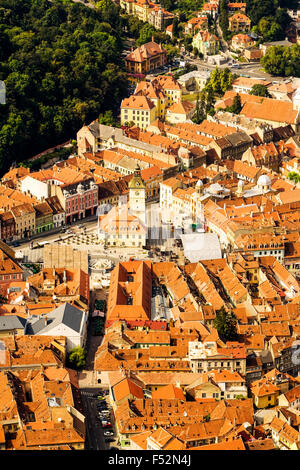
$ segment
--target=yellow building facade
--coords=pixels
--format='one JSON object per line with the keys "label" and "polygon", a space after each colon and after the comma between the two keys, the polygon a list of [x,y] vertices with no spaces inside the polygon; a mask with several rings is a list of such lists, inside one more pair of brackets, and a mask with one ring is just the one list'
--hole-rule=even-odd
{"label": "yellow building facade", "polygon": [[132,123],[142,129],[147,128],[156,118],[156,109],[154,104],[148,99],[144,96],[139,96],[133,95],[128,98],[123,100],[121,106],[121,125],[123,126],[128,125]]}

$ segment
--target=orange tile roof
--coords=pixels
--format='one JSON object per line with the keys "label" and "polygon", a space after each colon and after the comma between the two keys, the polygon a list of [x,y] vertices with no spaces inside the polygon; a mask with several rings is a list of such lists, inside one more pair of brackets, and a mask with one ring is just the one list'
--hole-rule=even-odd
{"label": "orange tile roof", "polygon": [[213,450],[211,451],[218,450],[223,450],[235,451],[246,450],[244,443],[241,437],[239,437],[239,438],[231,440],[225,440],[222,442],[217,443],[213,444],[200,446],[192,447],[188,450]]}
{"label": "orange tile roof", "polygon": [[187,101],[182,101],[179,103],[175,103],[168,108],[167,111],[167,115],[170,113],[179,114],[183,114],[185,115],[192,111],[195,107],[193,104]]}
{"label": "orange tile roof", "polygon": [[267,380],[262,379],[251,383],[251,391],[255,396],[260,397],[276,394],[278,394],[280,390],[280,388],[275,385]]}
{"label": "orange tile roof", "polygon": [[155,43],[156,42],[149,42],[145,44],[144,44],[126,56],[126,60],[136,62],[143,62],[149,59],[158,55],[166,52],[160,45]]}
{"label": "orange tile roof", "polygon": [[143,95],[132,95],[128,98],[126,98],[122,100],[121,107],[123,109],[133,109],[150,110],[154,108],[154,105],[150,99]]}
{"label": "orange tile roof", "polygon": [[[151,312],[151,291],[152,281],[150,268],[152,262],[130,261],[129,262],[119,263],[111,273],[109,295],[107,309],[107,320],[116,319],[149,319]],[[127,299],[130,295],[132,299],[132,305],[127,305]],[[134,282],[127,282],[129,276],[133,277]],[[134,283],[134,289],[131,288]]]}
{"label": "orange tile roof", "polygon": [[176,387],[172,384],[162,387],[157,390],[152,392],[152,399],[163,399],[167,398],[169,399],[174,398],[185,401],[185,397],[183,393],[181,388]]}
{"label": "orange tile roof", "polygon": [[140,398],[143,399],[144,397],[143,389],[130,379],[124,378],[124,379],[113,387],[113,391],[116,401],[119,401],[131,395],[136,398]]}

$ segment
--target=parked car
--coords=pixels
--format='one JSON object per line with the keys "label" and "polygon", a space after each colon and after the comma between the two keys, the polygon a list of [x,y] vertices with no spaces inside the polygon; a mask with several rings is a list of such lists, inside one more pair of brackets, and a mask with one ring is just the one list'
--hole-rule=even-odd
{"label": "parked car", "polygon": [[97,409],[99,413],[103,413],[101,412],[106,411],[109,409],[106,407],[98,407]]}
{"label": "parked car", "polygon": [[104,398],[102,400],[98,400],[97,402],[97,406],[100,406],[107,405],[106,397],[102,397]]}
{"label": "parked car", "polygon": [[106,399],[105,396],[99,395],[98,394],[97,398],[100,402],[101,401]]}
{"label": "parked car", "polygon": [[106,431],[102,434],[104,434],[104,436],[112,436],[115,434],[111,431]]}
{"label": "parked car", "polygon": [[112,427],[111,423],[102,423],[102,428],[111,428]]}
{"label": "parked car", "polygon": [[110,437],[106,438],[105,439],[105,443],[109,443],[114,441],[114,439]]}
{"label": "parked car", "polygon": [[107,405],[106,397],[102,397],[104,398],[102,400],[98,400],[97,402],[97,406],[103,406]]}
{"label": "parked car", "polygon": [[104,407],[97,407],[97,410],[100,412],[102,412],[108,409],[107,406],[102,406]]}

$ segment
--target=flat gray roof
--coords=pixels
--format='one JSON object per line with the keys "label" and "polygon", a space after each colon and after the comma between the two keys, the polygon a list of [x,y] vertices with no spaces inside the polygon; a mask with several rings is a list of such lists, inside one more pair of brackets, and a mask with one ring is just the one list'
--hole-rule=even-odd
{"label": "flat gray roof", "polygon": [[214,233],[201,233],[193,232],[195,233],[181,235],[181,239],[183,244],[185,257],[192,263],[204,260],[215,259],[222,259],[222,253],[218,235]]}

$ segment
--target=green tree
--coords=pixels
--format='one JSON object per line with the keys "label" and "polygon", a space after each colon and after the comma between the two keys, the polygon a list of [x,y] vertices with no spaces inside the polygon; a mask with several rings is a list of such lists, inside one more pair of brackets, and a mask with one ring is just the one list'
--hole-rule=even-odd
{"label": "green tree", "polygon": [[[120,8],[111,0],[101,0],[97,9],[91,9],[81,4],[58,0],[27,0],[20,5],[16,0],[3,0],[0,9],[0,80],[5,80],[6,90],[6,104],[0,106],[0,169],[3,170],[10,166],[12,160],[20,161],[73,137],[80,127],[108,110],[116,115],[119,110],[120,101],[126,96],[128,87],[127,77],[121,55],[123,48],[123,30],[126,20],[120,14]],[[138,22],[138,36],[141,22]]]}
{"label": "green tree", "polygon": [[179,36],[179,20],[177,16],[174,19],[172,25],[173,23],[173,28],[172,33],[174,38],[178,38]]}
{"label": "green tree", "polygon": [[205,88],[206,98],[206,113],[210,113],[214,112],[214,105],[216,100],[215,95],[215,94],[211,85],[210,84]]}
{"label": "green tree", "polygon": [[284,39],[285,34],[283,28],[274,17],[264,17],[259,21],[258,28],[258,34],[260,34],[265,40],[270,41],[276,41],[282,39]]}
{"label": "green tree", "polygon": [[173,4],[172,0],[161,0],[160,3],[162,7],[168,11],[171,11],[173,8]]}
{"label": "green tree", "polygon": [[115,120],[113,114],[111,110],[109,110],[104,113],[105,114],[101,113],[99,116],[98,120],[100,124],[103,124],[109,126],[114,126],[115,124]]}
{"label": "green tree", "polygon": [[0,304],[3,304],[8,302],[8,299],[4,296],[0,294]]}
{"label": "green tree", "polygon": [[141,46],[141,45],[151,41],[152,39],[152,37],[154,37],[156,32],[155,28],[151,25],[147,23],[140,29],[140,32],[139,37],[136,42],[137,46]]}
{"label": "green tree", "polygon": [[216,311],[216,317],[214,321],[214,326],[217,330],[220,337],[223,341],[232,341],[237,339],[237,319],[234,313],[231,311],[228,312],[224,307],[220,307],[222,308]]}
{"label": "green tree", "polygon": [[194,115],[192,119],[195,124],[199,124],[204,120],[206,116],[205,111],[205,101],[203,93],[201,96],[201,100],[199,100],[199,94],[198,92],[197,97],[196,106]]}
{"label": "green tree", "polygon": [[[285,9],[286,8],[291,8],[285,5],[290,4],[294,4],[294,0],[288,1],[290,0],[264,0],[263,2],[260,0],[248,0],[246,13],[250,16],[251,22],[254,27],[258,24],[257,34],[261,34],[265,40],[270,41],[283,40],[285,37],[285,33],[286,29],[292,20]],[[253,27],[253,32],[257,32],[256,31]]]}
{"label": "green tree", "polygon": [[288,179],[295,182],[295,184],[299,183],[300,181],[300,175],[298,173],[294,172],[289,172],[288,175]]}
{"label": "green tree", "polygon": [[202,8],[203,0],[177,0],[177,2],[171,2],[174,4],[173,7],[173,9],[177,3],[177,9],[182,12],[187,13],[185,14],[192,12],[194,13]]}
{"label": "green tree", "polygon": [[221,0],[220,5],[220,11],[219,22],[225,41],[227,38],[228,34],[229,22],[228,15],[227,0]]}
{"label": "green tree", "polygon": [[289,76],[300,77],[300,45],[295,44],[290,47],[284,46],[273,46],[268,49],[265,55],[261,60],[261,63],[265,71],[270,74],[276,76]]}
{"label": "green tree", "polygon": [[232,73],[231,72],[228,68],[220,69],[217,66],[211,73],[209,83],[214,93],[220,96],[222,96],[227,90],[231,88],[233,79]]}
{"label": "green tree", "polygon": [[269,17],[275,16],[276,9],[274,0],[264,0],[263,2],[260,0],[248,0],[247,3],[247,13],[250,17],[252,23],[254,24],[258,24],[261,18],[271,16]]}
{"label": "green tree", "polygon": [[268,89],[265,85],[261,84],[255,84],[251,89],[249,94],[264,97],[271,97],[270,92],[269,94]]}
{"label": "green tree", "polygon": [[163,48],[167,51],[167,57],[168,61],[172,61],[171,60],[179,55],[179,49],[175,46],[174,46],[167,44],[163,44]]}
{"label": "green tree", "polygon": [[137,39],[139,37],[140,31],[144,24],[142,21],[141,21],[136,17],[132,15],[129,15],[127,19],[127,29],[130,37],[136,38]]}
{"label": "green tree", "polygon": [[87,357],[86,352],[82,347],[78,346],[70,350],[67,359],[67,363],[69,367],[74,369],[81,370],[86,366],[87,361]]}
{"label": "green tree", "polygon": [[232,106],[228,107],[227,110],[228,111],[234,114],[238,114],[241,112],[242,108],[241,99],[239,94],[236,94],[233,100],[233,102]]}

